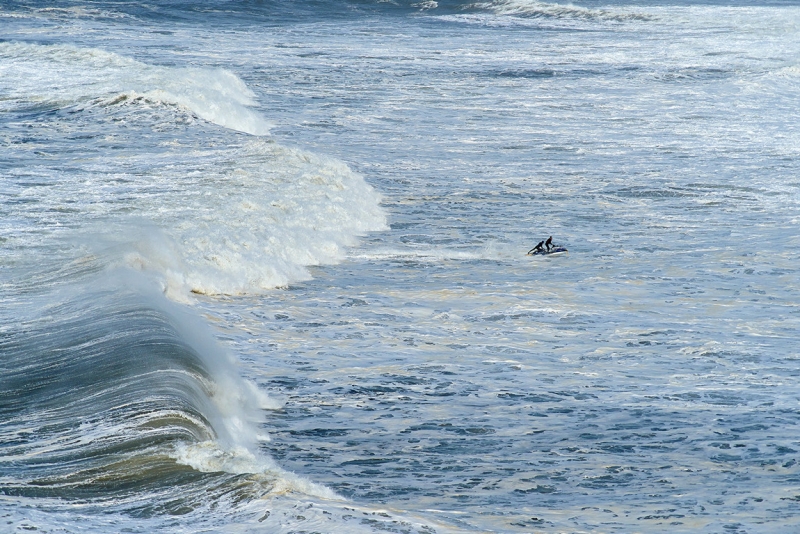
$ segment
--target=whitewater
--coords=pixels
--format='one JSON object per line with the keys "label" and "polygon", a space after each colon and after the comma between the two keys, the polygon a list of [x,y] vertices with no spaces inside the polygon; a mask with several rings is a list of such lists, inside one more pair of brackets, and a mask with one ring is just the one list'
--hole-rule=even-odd
{"label": "whitewater", "polygon": [[[0,4],[0,532],[442,533],[461,532],[789,532],[797,529],[800,500],[800,177],[800,7],[789,1],[457,1],[129,2],[16,0]],[[532,246],[550,236],[569,253],[552,257],[525,256]]]}

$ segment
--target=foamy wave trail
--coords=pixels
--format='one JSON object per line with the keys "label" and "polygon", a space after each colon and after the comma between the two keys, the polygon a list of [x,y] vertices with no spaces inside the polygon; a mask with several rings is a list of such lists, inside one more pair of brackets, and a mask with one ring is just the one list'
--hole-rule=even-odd
{"label": "foamy wave trail", "polygon": [[500,15],[530,18],[542,18],[611,21],[647,20],[649,17],[641,13],[622,9],[592,9],[573,5],[548,2],[542,2],[535,0],[495,0],[488,2],[480,2],[469,4],[468,9],[485,10]]}
{"label": "foamy wave trail", "polygon": [[150,65],[107,51],[61,44],[51,45],[5,42],[0,44],[0,91],[5,95],[0,104],[0,110],[11,104],[27,102],[41,106],[62,107],[81,104],[117,104],[127,101],[141,101],[179,106],[208,121],[224,127],[255,135],[265,135],[269,133],[270,124],[251,108],[255,103],[255,95],[236,75],[224,69],[174,68]]}
{"label": "foamy wave trail", "polygon": [[[154,239],[154,231],[139,236],[125,260],[126,264],[165,273],[165,289],[170,295],[191,292],[205,294],[247,294],[285,285],[311,277],[305,266],[335,263],[344,258],[347,247],[356,244],[357,237],[368,232],[385,228],[385,215],[379,205],[380,197],[362,178],[338,161],[257,139],[245,143],[225,158],[232,158],[218,167],[182,180],[182,188],[154,203],[142,197],[139,212],[146,213],[163,231],[164,239]],[[113,234],[130,236],[132,228],[142,227],[134,222],[123,221]]]}

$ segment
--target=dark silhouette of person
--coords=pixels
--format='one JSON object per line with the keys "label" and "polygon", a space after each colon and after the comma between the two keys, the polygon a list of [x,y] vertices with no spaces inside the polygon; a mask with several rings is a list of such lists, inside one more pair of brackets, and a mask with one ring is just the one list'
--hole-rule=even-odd
{"label": "dark silhouette of person", "polygon": [[551,236],[546,240],[545,245],[546,246],[548,253],[552,245],[552,236]]}
{"label": "dark silhouette of person", "polygon": [[526,254],[530,255],[536,252],[542,252],[543,250],[544,241],[540,241],[540,242]]}

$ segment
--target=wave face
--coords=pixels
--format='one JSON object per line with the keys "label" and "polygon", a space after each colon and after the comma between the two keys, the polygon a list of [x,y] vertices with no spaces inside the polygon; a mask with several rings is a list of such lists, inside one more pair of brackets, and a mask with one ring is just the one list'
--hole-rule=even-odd
{"label": "wave face", "polygon": [[263,527],[279,533],[291,530],[291,519],[297,515],[298,499],[334,500],[324,515],[309,514],[309,524],[342,521],[348,510],[333,491],[281,469],[258,446],[269,437],[259,429],[263,410],[278,410],[282,405],[239,376],[235,360],[218,346],[201,320],[165,297],[141,273],[129,269],[103,270],[100,274],[78,276],[73,283],[55,290],[16,290],[15,316],[5,307],[0,316],[5,326],[0,333],[0,434],[3,454],[0,463],[0,514],[19,529],[48,531],[57,524],[59,531],[107,532],[110,523],[124,529],[173,530],[176,515],[193,528],[229,531],[235,524],[258,524],[273,516]]}
{"label": "wave face", "polygon": [[[117,501],[173,484],[209,483],[209,477],[176,462],[173,458],[176,444],[216,441],[229,448],[252,446],[232,427],[246,428],[247,389],[223,358],[201,345],[207,340],[157,293],[134,289],[120,290],[117,280],[107,279],[108,285],[103,291],[75,285],[58,293],[24,299],[29,316],[4,332],[0,346],[3,354],[0,401],[3,435],[16,438],[5,442],[3,464],[6,468],[2,486],[2,494],[28,497]],[[153,502],[142,506],[134,499],[126,504],[128,511],[146,515],[157,513]],[[190,505],[191,498],[164,501],[161,512],[173,512]],[[225,414],[225,396],[242,396],[239,410]],[[131,272],[125,277],[127,286],[136,285],[136,277]]]}

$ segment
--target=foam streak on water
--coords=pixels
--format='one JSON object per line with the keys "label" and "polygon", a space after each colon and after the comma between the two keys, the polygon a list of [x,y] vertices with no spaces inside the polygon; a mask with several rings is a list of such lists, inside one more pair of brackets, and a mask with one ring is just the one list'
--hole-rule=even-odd
{"label": "foam streak on water", "polygon": [[[156,5],[13,3],[0,8],[0,291],[0,519],[13,530],[132,532],[787,532],[796,530],[800,496],[797,343],[800,326],[800,134],[796,119],[800,80],[800,9],[791,3],[542,2],[535,0],[284,3],[243,5],[167,2]],[[570,253],[557,257],[526,257],[525,251],[550,235]]]}

